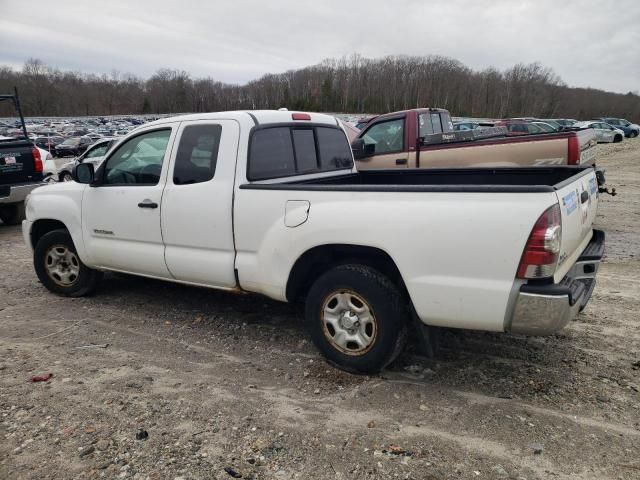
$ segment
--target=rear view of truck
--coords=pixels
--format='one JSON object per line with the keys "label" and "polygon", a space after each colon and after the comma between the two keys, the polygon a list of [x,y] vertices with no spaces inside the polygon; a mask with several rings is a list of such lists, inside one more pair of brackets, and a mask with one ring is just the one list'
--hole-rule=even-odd
{"label": "rear view of truck", "polygon": [[23,138],[0,138],[0,219],[4,224],[14,225],[20,223],[24,217],[24,202],[28,194],[35,188],[42,185],[43,162],[39,151],[33,143],[29,140],[16,91],[14,95],[0,95],[0,101],[11,101],[14,105],[21,122]]}
{"label": "rear view of truck", "polygon": [[521,283],[510,322],[511,332],[533,335],[542,335],[556,332],[565,326],[588,302],[595,286],[595,277],[604,252],[605,235],[601,230],[591,230],[596,214],[599,194],[595,171],[587,171],[578,178],[570,179],[556,186],[557,203],[548,208],[537,220],[526,243],[517,272],[517,281]]}

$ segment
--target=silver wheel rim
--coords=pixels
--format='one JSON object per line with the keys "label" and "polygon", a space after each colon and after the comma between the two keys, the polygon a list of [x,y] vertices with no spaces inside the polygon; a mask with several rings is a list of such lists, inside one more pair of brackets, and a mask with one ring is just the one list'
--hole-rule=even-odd
{"label": "silver wheel rim", "polygon": [[63,182],[69,182],[73,180],[71,175],[66,173],[63,176]]}
{"label": "silver wheel rim", "polygon": [[64,287],[68,287],[72,285],[78,280],[80,269],[80,263],[76,254],[64,245],[53,245],[45,252],[45,269],[49,277],[57,284]]}
{"label": "silver wheel rim", "polygon": [[325,336],[334,348],[347,355],[358,356],[367,352],[374,345],[377,335],[377,322],[373,310],[367,301],[361,295],[349,290],[342,290],[330,293],[324,301],[321,312],[321,319]]}

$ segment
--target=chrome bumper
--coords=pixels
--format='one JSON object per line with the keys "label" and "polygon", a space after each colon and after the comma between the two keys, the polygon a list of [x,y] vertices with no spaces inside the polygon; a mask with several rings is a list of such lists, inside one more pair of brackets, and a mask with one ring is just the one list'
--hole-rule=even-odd
{"label": "chrome bumper", "polygon": [[26,199],[27,195],[31,193],[34,189],[44,185],[41,181],[36,183],[32,183],[13,185],[10,187],[8,196],[0,196],[0,204],[10,204],[22,202]]}
{"label": "chrome bumper", "polygon": [[514,333],[530,335],[546,335],[554,333],[565,327],[587,304],[590,299],[595,286],[595,277],[604,252],[605,238],[604,232],[594,229],[593,238],[562,282],[558,284],[536,285],[528,284],[521,286],[511,320],[509,330]]}

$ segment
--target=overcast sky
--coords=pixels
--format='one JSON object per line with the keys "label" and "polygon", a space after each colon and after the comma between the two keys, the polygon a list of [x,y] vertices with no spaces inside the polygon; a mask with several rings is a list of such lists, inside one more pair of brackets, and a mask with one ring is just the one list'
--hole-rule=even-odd
{"label": "overcast sky", "polygon": [[19,68],[28,57],[37,57],[51,66],[94,73],[127,72],[146,77],[162,67],[183,69],[196,77],[209,77],[230,83],[244,83],[265,73],[274,73],[319,63],[322,59],[358,53],[367,57],[378,57],[390,54],[428,55],[434,54],[452,57],[475,69],[493,66],[503,69],[520,62],[539,62],[554,69],[568,85],[598,88],[625,93],[640,90],[640,0],[374,0],[360,1],[338,0],[233,0],[201,1],[129,0],[67,0],[58,2],[34,0],[0,0],[0,64]]}

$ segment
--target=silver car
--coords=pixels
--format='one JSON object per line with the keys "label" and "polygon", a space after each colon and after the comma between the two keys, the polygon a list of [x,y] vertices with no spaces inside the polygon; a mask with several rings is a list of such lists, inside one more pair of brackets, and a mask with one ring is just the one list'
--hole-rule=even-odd
{"label": "silver car", "polygon": [[96,170],[104,159],[105,156],[108,151],[119,139],[111,138],[103,138],[93,144],[81,155],[72,161],[68,162],[61,166],[58,175],[58,181],[62,182],[71,181],[73,168],[77,163],[88,162],[93,163]]}
{"label": "silver car", "polygon": [[585,121],[583,122],[579,122],[573,125],[575,127],[592,129],[596,134],[597,143],[614,143],[621,142],[624,138],[624,133],[623,131],[605,123],[600,121]]}

